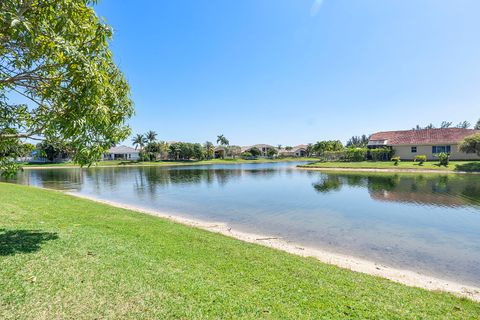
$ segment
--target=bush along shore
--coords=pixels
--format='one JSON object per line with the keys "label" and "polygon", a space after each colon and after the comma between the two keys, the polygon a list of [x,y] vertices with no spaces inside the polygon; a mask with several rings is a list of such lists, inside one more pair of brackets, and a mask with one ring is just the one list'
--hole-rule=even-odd
{"label": "bush along shore", "polygon": [[434,172],[461,172],[480,173],[480,161],[450,161],[446,164],[443,165],[438,162],[402,161],[398,159],[393,159],[394,161],[319,161],[298,166],[307,169],[315,169],[336,170],[334,169],[344,170],[348,169],[366,171],[364,170],[379,171],[411,171]]}
{"label": "bush along shore", "polygon": [[357,273],[320,262],[311,258],[304,258],[261,246],[242,242],[236,239],[175,223],[171,221],[74,197],[57,192],[10,184],[0,183],[0,311],[0,319],[36,318],[76,318],[81,319],[104,318],[133,318],[137,319],[166,318],[197,319],[239,318],[306,319],[330,318],[393,319],[405,318],[438,319],[478,319],[480,315],[480,303],[443,292],[434,292],[403,285],[373,276]]}

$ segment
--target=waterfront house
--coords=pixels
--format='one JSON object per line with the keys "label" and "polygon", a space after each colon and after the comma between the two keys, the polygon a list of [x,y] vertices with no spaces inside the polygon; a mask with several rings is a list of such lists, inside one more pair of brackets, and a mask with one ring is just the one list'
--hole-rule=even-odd
{"label": "waterfront house", "polygon": [[465,137],[475,134],[480,133],[480,130],[457,128],[441,128],[437,129],[408,130],[396,131],[388,131],[375,133],[369,137],[368,148],[388,147],[393,149],[395,156],[399,156],[403,160],[413,160],[416,155],[426,155],[428,160],[433,160],[437,159],[437,155],[442,152],[449,153],[451,160],[480,160],[480,157],[476,154],[468,154],[460,151],[459,146]]}
{"label": "waterfront house", "polygon": [[266,144],[257,144],[255,145],[242,147],[241,150],[241,152],[249,152],[251,149],[256,148],[261,151],[261,157],[267,157],[268,155],[268,151],[273,149],[277,149],[274,146]]}
{"label": "waterfront house", "polygon": [[280,155],[288,157],[306,157],[307,155],[307,145],[300,145],[296,146],[291,149],[286,150],[288,149],[283,148],[279,150],[279,155]]}
{"label": "waterfront house", "polygon": [[110,148],[110,150],[102,156],[102,160],[130,160],[134,161],[139,159],[140,158],[139,151],[133,148],[121,145]]}
{"label": "waterfront house", "polygon": [[214,158],[218,159],[219,158],[224,158],[226,156],[227,152],[227,147],[223,146],[217,146],[216,148],[215,146],[214,157]]}

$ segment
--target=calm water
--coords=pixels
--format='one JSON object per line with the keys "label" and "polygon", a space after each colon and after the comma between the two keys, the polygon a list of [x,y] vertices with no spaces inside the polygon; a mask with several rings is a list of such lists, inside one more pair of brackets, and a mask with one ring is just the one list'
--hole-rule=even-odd
{"label": "calm water", "polygon": [[225,222],[237,229],[283,237],[289,241],[368,259],[390,266],[403,268],[479,286],[480,282],[480,175],[392,174],[365,174],[325,173],[295,169],[295,163],[277,163],[271,164],[217,165],[162,168],[158,167],[32,170],[27,170],[17,178],[18,183],[72,191],[102,199],[169,212],[186,217]]}

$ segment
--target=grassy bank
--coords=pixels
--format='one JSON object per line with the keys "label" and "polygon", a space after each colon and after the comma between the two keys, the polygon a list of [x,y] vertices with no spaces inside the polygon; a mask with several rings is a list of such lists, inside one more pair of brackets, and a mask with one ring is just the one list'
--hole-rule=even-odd
{"label": "grassy bank", "polygon": [[438,162],[426,162],[421,165],[418,163],[411,161],[401,161],[396,167],[393,162],[369,161],[363,161],[361,162],[317,162],[300,166],[304,168],[340,168],[363,169],[378,169],[401,170],[431,170],[449,172],[461,171],[466,172],[480,172],[480,161],[450,161],[449,166],[440,166]]}
{"label": "grassy bank", "polygon": [[[255,160],[233,159],[218,159],[195,161],[194,160],[190,161],[122,161],[118,160],[106,161],[102,161],[94,164],[93,167],[140,166],[171,166],[194,165],[224,164],[258,163],[286,162],[305,161],[319,161],[315,158],[290,158],[272,159],[260,158]],[[33,168],[78,167],[80,167],[72,162],[66,162],[64,163],[25,163],[21,165],[26,169]]]}
{"label": "grassy bank", "polygon": [[324,318],[395,319],[406,318],[437,319],[441,318],[464,319],[477,319],[480,315],[480,304],[448,294],[408,287],[379,278],[353,272],[260,246],[247,243],[143,214],[104,205],[55,192],[16,185],[0,184],[0,304],[0,319],[51,318],[178,318],[182,319],[229,318],[313,319]]}

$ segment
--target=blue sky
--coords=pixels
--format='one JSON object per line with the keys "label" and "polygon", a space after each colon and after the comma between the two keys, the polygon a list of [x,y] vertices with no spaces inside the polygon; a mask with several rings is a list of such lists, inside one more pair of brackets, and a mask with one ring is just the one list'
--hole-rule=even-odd
{"label": "blue sky", "polygon": [[292,145],[326,139],[339,139],[344,142],[349,136],[384,130],[409,129],[418,124],[439,123],[443,120],[458,122],[465,120],[474,123],[480,116],[480,1],[474,0],[323,0],[235,0],[133,1],[103,0],[95,9],[116,30],[111,47],[131,86],[137,115],[130,121],[134,134],[154,129],[159,135],[159,139],[197,142],[214,141],[218,134],[225,133],[231,144],[244,145],[256,143]]}

